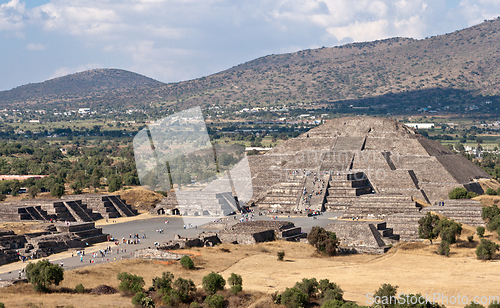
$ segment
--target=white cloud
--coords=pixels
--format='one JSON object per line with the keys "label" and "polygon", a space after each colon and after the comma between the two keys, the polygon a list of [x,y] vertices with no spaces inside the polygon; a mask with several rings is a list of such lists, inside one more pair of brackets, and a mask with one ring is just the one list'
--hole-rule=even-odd
{"label": "white cloud", "polygon": [[26,49],[32,51],[39,51],[44,50],[46,49],[44,45],[42,44],[32,43],[30,43],[26,45]]}
{"label": "white cloud", "polygon": [[[28,9],[20,0],[12,0],[0,6],[0,34],[20,36],[35,29],[50,37],[51,51],[56,50],[58,43],[74,54],[74,59],[56,70],[52,76],[60,76],[88,66],[80,63],[103,63],[105,67],[113,66],[132,70],[163,81],[177,81],[206,75],[270,53],[292,52],[302,49],[337,45],[345,42],[374,40],[397,36],[419,38],[453,31],[495,16],[500,14],[500,0],[455,0],[461,4],[451,7],[448,0],[258,0],[248,1],[214,0],[45,0],[49,3]],[[43,46],[25,44],[26,49],[33,50]]]}
{"label": "white cloud", "polygon": [[0,4],[0,31],[11,30],[19,30],[23,28],[25,24],[23,17],[25,10],[25,6],[24,2],[22,3],[18,0],[12,0],[7,3]]}
{"label": "white cloud", "polygon": [[487,19],[492,19],[496,17],[500,16],[500,1],[494,0],[462,0],[459,5],[459,9],[458,13],[468,21],[468,27],[482,22]]}

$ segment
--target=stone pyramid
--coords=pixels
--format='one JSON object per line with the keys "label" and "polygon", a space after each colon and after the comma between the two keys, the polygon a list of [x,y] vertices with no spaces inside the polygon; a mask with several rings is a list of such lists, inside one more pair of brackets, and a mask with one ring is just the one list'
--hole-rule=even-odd
{"label": "stone pyramid", "polygon": [[449,191],[460,186],[482,194],[481,186],[475,180],[491,176],[463,157],[450,151],[438,142],[424,138],[413,129],[393,120],[383,118],[363,117],[336,118],[293,139],[282,142],[264,155],[249,156],[249,160],[252,176],[253,196],[251,202],[265,209],[284,209],[298,211],[306,209],[313,210],[328,209],[330,204],[341,204],[345,198],[355,199],[373,195],[389,199],[408,197],[408,200],[418,199],[434,205],[442,199],[447,200]]}

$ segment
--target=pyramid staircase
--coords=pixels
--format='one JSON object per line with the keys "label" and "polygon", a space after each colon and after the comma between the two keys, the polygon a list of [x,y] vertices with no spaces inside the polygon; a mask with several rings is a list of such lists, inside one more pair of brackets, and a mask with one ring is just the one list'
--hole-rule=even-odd
{"label": "pyramid staircase", "polygon": [[304,188],[306,179],[306,176],[302,175],[297,175],[288,179],[284,182],[279,183],[273,187],[259,200],[256,203],[261,210],[279,210],[292,211],[297,209],[298,204]]}

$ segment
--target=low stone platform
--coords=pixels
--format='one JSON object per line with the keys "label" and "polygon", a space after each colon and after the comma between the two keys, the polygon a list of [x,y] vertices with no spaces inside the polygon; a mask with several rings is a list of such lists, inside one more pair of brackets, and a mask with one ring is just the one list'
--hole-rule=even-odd
{"label": "low stone platform", "polygon": [[399,235],[394,234],[392,228],[387,228],[386,223],[382,222],[356,221],[336,221],[335,223],[331,223],[324,229],[335,232],[337,238],[340,242],[339,247],[341,251],[345,251],[351,253],[368,253],[381,254],[387,251],[391,247],[388,245],[393,245],[399,241]]}
{"label": "low stone platform", "polygon": [[0,265],[19,260],[21,257],[32,258],[36,258],[45,257],[51,254],[65,251],[71,248],[83,248],[90,244],[107,241],[108,235],[102,233],[102,228],[96,228],[94,222],[88,222],[84,223],[66,223],[46,224],[45,231],[20,235],[16,235],[13,231],[8,231],[0,232]]}
{"label": "low stone platform", "polygon": [[272,241],[277,239],[281,239],[291,241],[297,241],[307,236],[307,234],[302,232],[300,227],[296,227],[293,223],[285,221],[250,221],[246,222],[241,222],[227,228],[220,230],[217,234],[222,243],[253,244],[260,242]]}
{"label": "low stone platform", "polygon": [[174,253],[169,251],[157,249],[151,249],[145,248],[147,249],[142,249],[134,251],[134,256],[135,258],[139,258],[151,260],[158,260],[171,261],[180,260],[182,257],[188,255],[186,254],[182,254]]}

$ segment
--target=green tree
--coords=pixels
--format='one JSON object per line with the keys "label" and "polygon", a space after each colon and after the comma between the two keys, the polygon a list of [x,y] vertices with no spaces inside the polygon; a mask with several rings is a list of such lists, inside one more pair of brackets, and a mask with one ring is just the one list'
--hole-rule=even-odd
{"label": "green tree", "polygon": [[194,263],[192,259],[188,256],[184,256],[180,258],[180,263],[184,268],[189,269],[194,269]]}
{"label": "green tree", "polygon": [[324,301],[320,308],[341,308],[344,304],[344,302],[342,301],[331,299],[329,299]]}
{"label": "green tree", "polygon": [[478,258],[478,259],[485,260],[491,260],[493,257],[496,251],[500,249],[499,245],[491,241],[482,238],[480,243],[476,249],[476,254]]}
{"label": "green tree", "polygon": [[449,199],[463,199],[467,198],[467,193],[468,193],[466,189],[462,187],[455,187],[448,195]]}
{"label": "green tree", "polygon": [[121,178],[115,175],[113,175],[109,177],[107,181],[108,185],[108,192],[114,192],[119,190],[122,186],[122,182]]}
{"label": "green tree", "polygon": [[327,279],[323,279],[319,281],[318,285],[318,289],[320,293],[320,296],[326,300],[334,300],[343,301],[343,290],[335,283],[331,282]]}
{"label": "green tree", "polygon": [[233,286],[236,285],[242,285],[242,279],[241,275],[235,274],[236,273],[231,273],[231,274],[227,281],[229,285]]}
{"label": "green tree", "polygon": [[309,233],[307,237],[309,243],[315,247],[317,251],[321,253],[329,256],[333,256],[337,254],[337,252],[339,241],[338,242],[335,232],[327,231],[323,228],[318,226],[314,226]]}
{"label": "green tree", "polygon": [[462,227],[461,223],[458,223],[445,217],[444,218],[440,220],[437,226],[436,230],[443,241],[445,241],[450,244],[456,243],[456,237],[461,234],[462,228]]}
{"label": "green tree", "polygon": [[212,295],[216,293],[217,291],[222,290],[223,290],[226,283],[226,282],[222,276],[214,272],[211,272],[211,273],[204,277],[203,276],[202,283],[203,287],[205,291],[208,295]]}
{"label": "green tree", "polygon": [[303,278],[301,282],[296,282],[295,287],[301,291],[309,296],[311,296],[317,293],[318,289],[317,290],[318,284],[316,278],[306,279],[308,278]]}
{"label": "green tree", "polygon": [[144,280],[142,277],[124,272],[122,272],[117,275],[117,279],[121,281],[119,287],[120,290],[124,292],[130,293],[134,293],[141,292],[142,288],[145,284]]}
{"label": "green tree", "polygon": [[29,186],[28,192],[30,196],[32,199],[36,198],[37,194],[39,193],[39,189],[35,186],[31,186],[30,188]]}
{"label": "green tree", "polygon": [[63,195],[64,195],[65,191],[64,185],[57,183],[56,183],[51,187],[50,192],[51,196],[59,198]]}
{"label": "green tree", "polygon": [[488,188],[485,193],[488,195],[497,195],[497,193],[494,189],[490,188]]}
{"label": "green tree", "polygon": [[485,231],[485,227],[481,226],[478,226],[476,229],[477,236],[478,235],[481,239],[484,235]]}
{"label": "green tree", "polygon": [[425,216],[419,219],[418,224],[419,222],[418,233],[419,237],[423,239],[427,239],[430,240],[431,244],[433,239],[437,238],[438,235],[437,228],[436,228],[440,220],[438,216],[433,214],[429,212],[427,212]]}
{"label": "green tree", "polygon": [[209,308],[223,308],[224,306],[224,301],[225,303],[223,296],[214,294],[207,296],[204,302],[208,305]]}
{"label": "green tree", "polygon": [[50,263],[48,260],[42,260],[35,263],[31,263],[27,265],[26,270],[26,275],[29,283],[33,284],[34,290],[42,292],[48,292],[48,287],[52,284],[58,285],[64,278],[64,272],[62,268],[58,265]]}
{"label": "green tree", "polygon": [[236,295],[237,294],[242,291],[242,285],[238,284],[239,285],[233,285],[230,287],[230,291],[234,294]]}
{"label": "green tree", "polygon": [[374,292],[374,298],[376,299],[380,299],[380,305],[383,307],[394,307],[397,302],[396,293],[397,295],[397,290],[398,286],[393,286],[390,284],[385,283],[380,286],[378,290]]}
{"label": "green tree", "polygon": [[293,288],[287,288],[283,294],[281,294],[281,304],[288,308],[304,308],[308,301],[308,295],[304,293],[294,286]]}
{"label": "green tree", "polygon": [[445,255],[447,257],[449,256],[450,250],[450,244],[446,241],[442,241],[439,246],[438,250],[438,254],[443,255]]}
{"label": "green tree", "polygon": [[132,303],[133,305],[142,307],[147,308],[154,308],[155,306],[154,302],[152,298],[147,296],[145,293],[141,292],[137,292],[133,297],[132,299]]}
{"label": "green tree", "polygon": [[195,294],[196,290],[196,288],[194,282],[190,279],[184,279],[180,277],[178,278],[177,278],[173,284],[173,288],[171,291],[171,295],[170,295],[173,301],[178,302],[185,302],[183,303],[189,302]]}
{"label": "green tree", "polygon": [[159,290],[163,290],[162,294],[163,293],[167,293],[164,291],[170,291],[172,288],[172,282],[174,278],[173,274],[169,272],[163,272],[161,277],[157,277],[153,278],[152,282],[152,286],[154,290],[158,291]]}

